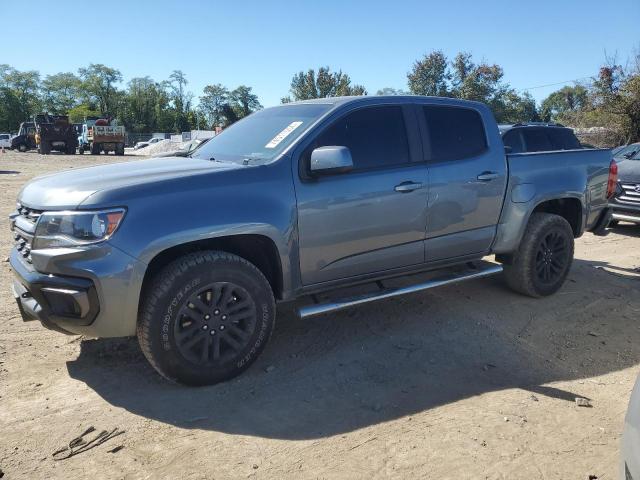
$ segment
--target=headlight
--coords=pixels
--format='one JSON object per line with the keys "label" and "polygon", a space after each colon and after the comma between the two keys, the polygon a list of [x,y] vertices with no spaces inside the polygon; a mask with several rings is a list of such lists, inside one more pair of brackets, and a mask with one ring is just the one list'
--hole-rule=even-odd
{"label": "headlight", "polygon": [[32,249],[36,249],[60,247],[67,247],[97,243],[109,239],[117,229],[125,213],[125,209],[113,209],[101,211],[74,211],[44,212],[40,217],[37,224]]}

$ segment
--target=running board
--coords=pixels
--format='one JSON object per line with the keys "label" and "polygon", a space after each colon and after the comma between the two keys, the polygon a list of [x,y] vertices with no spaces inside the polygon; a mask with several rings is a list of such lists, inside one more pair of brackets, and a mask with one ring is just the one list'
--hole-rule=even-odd
{"label": "running board", "polygon": [[391,298],[403,295],[422,291],[437,287],[473,279],[480,278],[500,273],[503,269],[502,265],[483,261],[468,264],[466,269],[457,271],[431,279],[427,281],[407,286],[396,288],[384,288],[382,282],[376,282],[380,290],[376,292],[358,295],[325,303],[316,303],[312,305],[302,306],[296,310],[300,318],[306,318],[327,313],[341,310],[350,307],[374,301]]}

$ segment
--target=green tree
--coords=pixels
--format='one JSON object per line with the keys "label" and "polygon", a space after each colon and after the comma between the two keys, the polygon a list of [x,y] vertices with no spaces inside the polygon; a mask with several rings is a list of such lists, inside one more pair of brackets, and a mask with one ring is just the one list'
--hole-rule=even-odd
{"label": "green tree", "polygon": [[78,105],[79,101],[82,83],[80,79],[72,73],[67,72],[48,76],[43,80],[41,85],[43,106],[46,111],[56,114],[65,114],[74,107]]}
{"label": "green tree", "polygon": [[214,128],[218,126],[224,126],[226,122],[225,110],[224,109],[229,102],[229,92],[227,88],[220,84],[206,85],[203,90],[203,94],[200,98],[199,108],[204,117],[206,118],[211,128]]}
{"label": "green tree", "polygon": [[438,50],[425,55],[422,59],[417,60],[412,67],[411,71],[407,74],[409,91],[413,94],[419,95],[440,96],[449,96],[449,82],[451,78],[451,74],[448,67],[448,61],[443,52]]}
{"label": "green tree", "polygon": [[385,87],[381,89],[379,89],[376,93],[376,95],[381,96],[391,96],[405,95],[409,94],[405,91],[401,89],[397,89],[389,87]]}
{"label": "green tree", "polygon": [[16,132],[21,121],[25,120],[22,111],[22,107],[19,99],[12,90],[6,87],[0,87],[0,131],[5,132]]}
{"label": "green tree", "polygon": [[132,78],[127,85],[125,106],[123,114],[123,119],[126,127],[131,131],[137,133],[148,133],[157,130],[158,120],[158,113],[164,111],[168,106],[168,102],[164,102],[166,95],[163,86],[157,83],[149,76]]}
{"label": "green tree", "polygon": [[640,141],[640,54],[636,54],[632,68],[623,67],[610,60],[600,69],[598,77],[593,80],[592,101],[595,108],[605,115],[612,116],[616,119],[616,126],[627,142]]}
{"label": "green tree", "polygon": [[252,93],[252,88],[244,85],[241,85],[232,91],[229,96],[229,99],[238,119],[244,118],[253,112],[262,108],[262,106],[259,101],[258,96]]}
{"label": "green tree", "polygon": [[566,86],[552,93],[546,98],[541,103],[540,115],[543,121],[557,121],[566,118],[567,114],[573,113],[588,108],[588,90],[583,86],[578,85],[574,86]]}
{"label": "green tree", "polygon": [[186,91],[186,86],[188,82],[184,73],[180,70],[174,70],[169,78],[169,84],[171,88],[175,119],[174,122],[174,131],[180,132],[191,129],[190,128],[188,113],[191,107],[192,94]]}
{"label": "green tree", "polygon": [[536,121],[541,121],[535,101],[527,91],[520,96],[514,89],[509,89],[500,96],[499,101],[495,101],[493,107],[494,114],[497,120],[502,123],[514,123]]}
{"label": "green tree", "polygon": [[40,87],[40,74],[36,71],[19,71],[5,64],[0,66],[0,86],[9,90],[18,100],[19,104],[19,108],[14,114],[25,120],[37,113],[41,110]]}
{"label": "green tree", "polygon": [[66,112],[68,113],[71,123],[82,123],[86,117],[99,116],[101,112],[94,110],[88,105],[83,103],[73,107]]}
{"label": "green tree", "polygon": [[290,89],[293,99],[297,101],[309,99],[341,96],[358,95],[366,95],[367,92],[363,85],[352,85],[350,77],[341,71],[335,72],[331,72],[330,67],[320,67],[316,75],[315,69],[309,69],[306,73],[301,71],[292,78]]}
{"label": "green tree", "polygon": [[520,95],[503,80],[504,72],[500,65],[484,62],[477,64],[473,61],[472,54],[465,52],[458,53],[450,63],[442,51],[434,51],[414,63],[412,70],[408,75],[408,84],[412,93],[422,95],[444,96],[477,101],[485,103],[490,106],[498,122],[510,122],[534,121],[539,119],[535,103],[529,94]]}
{"label": "green tree", "polygon": [[88,68],[79,68],[79,74],[82,81],[82,89],[89,103],[95,103],[101,114],[107,114],[116,115],[119,104],[121,99],[121,95],[116,85],[122,81],[122,75],[119,70],[100,64],[90,64]]}

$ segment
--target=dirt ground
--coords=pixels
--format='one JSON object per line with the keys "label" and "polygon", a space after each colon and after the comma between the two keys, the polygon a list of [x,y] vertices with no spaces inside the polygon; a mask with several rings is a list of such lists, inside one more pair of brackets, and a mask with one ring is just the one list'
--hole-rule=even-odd
{"label": "dirt ground", "polygon": [[[276,331],[264,355],[242,377],[218,386],[195,389],[168,384],[147,365],[135,340],[92,340],[49,332],[36,322],[22,323],[10,290],[12,275],[8,262],[0,262],[0,466],[6,478],[208,478],[282,478],[585,479],[594,474],[599,479],[617,479],[619,442],[626,405],[640,364],[640,272],[640,229],[623,225],[603,239],[587,234],[576,242],[576,260],[566,285],[558,294],[538,301],[508,291],[499,277],[460,284],[303,321],[296,319],[290,307],[280,309]],[[21,185],[38,174],[120,159],[113,157],[70,156],[0,153],[0,219],[10,214]],[[51,455],[90,427],[108,431],[118,428],[125,433],[74,457],[56,461]],[[0,261],[8,255],[13,240],[5,222],[0,232]],[[577,407],[575,397],[589,398],[593,408]]]}

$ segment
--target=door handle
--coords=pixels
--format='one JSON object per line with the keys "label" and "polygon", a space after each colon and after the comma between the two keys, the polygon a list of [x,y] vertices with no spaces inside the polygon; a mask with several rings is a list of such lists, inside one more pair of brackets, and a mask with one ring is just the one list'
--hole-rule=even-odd
{"label": "door handle", "polygon": [[495,172],[485,171],[480,174],[476,177],[478,181],[486,182],[497,178],[500,176],[499,173]]}
{"label": "door handle", "polygon": [[405,181],[395,186],[394,189],[397,192],[403,193],[407,193],[423,188],[423,184],[417,182]]}

